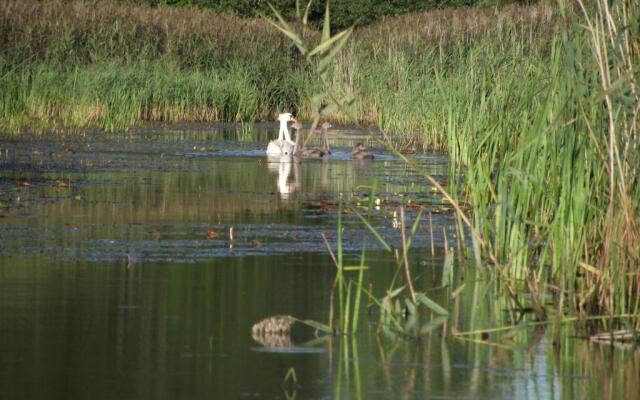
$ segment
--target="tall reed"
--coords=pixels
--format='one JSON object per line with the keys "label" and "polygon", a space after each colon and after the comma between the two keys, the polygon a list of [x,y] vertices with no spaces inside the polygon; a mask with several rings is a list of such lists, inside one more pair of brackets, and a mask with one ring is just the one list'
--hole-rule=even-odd
{"label": "tall reed", "polygon": [[[377,124],[408,145],[446,149],[439,95],[434,84],[438,73],[451,75],[452,81],[466,73],[466,53],[477,54],[475,66],[492,64],[492,56],[498,54],[501,59],[520,59],[523,64],[544,63],[548,38],[557,28],[555,13],[547,6],[511,6],[496,8],[457,7],[385,19],[369,27],[354,30],[354,38],[337,57],[324,83],[313,73],[313,67],[302,58],[293,44],[262,19],[243,19],[230,15],[195,10],[119,5],[105,2],[23,1],[8,0],[0,4],[0,77],[5,104],[0,119],[12,132],[22,127],[46,128],[52,126],[99,126],[110,129],[122,129],[144,119],[207,120],[271,119],[282,110],[296,111],[304,118],[313,118],[313,94],[323,87],[333,93],[336,99],[356,98],[348,113],[334,111],[326,116],[336,122]],[[189,112],[176,112],[176,101],[170,93],[150,84],[144,94],[128,92],[130,73],[122,73],[123,81],[115,87],[95,86],[91,107],[75,103],[76,76],[99,74],[110,68],[135,70],[142,82],[153,79],[154,70],[169,69],[170,74],[178,73],[192,78],[172,83],[178,93],[195,93],[191,84],[194,80],[207,80],[212,74],[228,84],[223,98],[232,102],[249,88],[249,95],[256,98],[258,106],[240,117],[232,111],[237,105],[202,100],[194,94],[180,99],[179,106]],[[41,93],[33,90],[30,82],[39,81],[43,69],[59,77],[56,82],[46,81],[56,99],[56,107],[28,107],[32,103],[38,103]],[[113,97],[115,88],[119,89],[118,107],[109,107],[109,112],[95,111],[93,107],[103,108],[102,99]],[[316,42],[322,33],[307,27],[300,30],[305,41]],[[75,118],[58,118],[60,107],[74,114]],[[151,103],[153,113],[140,103]],[[19,95],[8,87],[20,88]],[[294,22],[291,27],[300,28],[300,23]],[[202,111],[202,102],[210,109]]]}
{"label": "tall reed", "polygon": [[640,11],[628,0],[609,3],[599,1],[590,6],[582,5],[582,16],[570,8],[560,8],[564,17],[560,33],[550,41],[548,49],[529,53],[526,63],[517,63],[513,51],[525,53],[518,43],[505,52],[494,46],[473,47],[459,56],[466,71],[445,68],[442,64],[435,67],[436,97],[439,101],[439,126],[444,129],[452,174],[465,176],[459,187],[473,210],[473,227],[484,240],[486,254],[499,265],[499,282],[509,288],[515,298],[526,299],[539,318],[546,319],[551,314],[638,314],[640,282],[638,214],[640,205],[637,172],[640,168],[637,149],[640,102],[638,83],[640,55],[638,19]]}

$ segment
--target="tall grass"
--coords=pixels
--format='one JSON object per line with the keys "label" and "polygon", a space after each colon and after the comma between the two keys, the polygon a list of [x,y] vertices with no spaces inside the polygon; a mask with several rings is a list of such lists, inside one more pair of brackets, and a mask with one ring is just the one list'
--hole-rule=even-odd
{"label": "tall grass", "polygon": [[22,128],[43,129],[55,127],[74,127],[97,126],[110,130],[127,128],[142,120],[195,121],[241,121],[272,118],[275,111],[295,108],[306,71],[291,64],[292,46],[264,21],[243,19],[230,15],[220,15],[212,12],[118,5],[106,2],[8,1],[0,3],[0,91],[2,98],[0,121],[5,131],[16,131]]}
{"label": "tall grass", "polygon": [[559,5],[563,16],[557,33],[546,46],[533,47],[516,41],[503,50],[497,41],[461,51],[458,59],[463,68],[451,68],[435,63],[431,97],[439,109],[434,114],[435,126],[441,128],[449,155],[452,175],[465,177],[453,193],[461,189],[466,203],[473,209],[472,227],[482,240],[484,254],[495,264],[496,276],[518,304],[530,306],[540,319],[571,314],[634,315],[636,329],[640,320],[640,252],[638,222],[640,207],[638,141],[640,40],[639,11],[630,0],[611,2],[598,1],[588,5],[579,4],[583,11]]}
{"label": "tall grass", "polygon": [[[356,95],[356,101],[347,113],[334,113],[329,117],[335,122],[379,125],[409,145],[444,149],[446,145],[440,108],[440,97],[435,84],[438,73],[453,81],[467,73],[468,53],[476,54],[475,67],[491,65],[497,53],[502,60],[516,60],[523,64],[544,64],[548,38],[557,29],[554,14],[548,6],[485,8],[460,7],[385,19],[372,26],[355,30],[354,38],[340,54],[325,83],[321,82],[291,42],[263,19],[242,19],[235,16],[204,11],[155,7],[117,5],[109,2],[17,1],[0,2],[0,85],[5,98],[0,121],[14,131],[22,127],[79,126],[94,125],[109,129],[123,129],[143,119],[157,119],[204,120],[273,119],[274,115],[285,110],[297,112],[304,118],[312,118],[314,105],[309,101],[322,85],[339,98]],[[257,105],[239,118],[237,114],[220,108],[236,109],[236,105],[210,104],[194,95],[181,97],[177,107],[174,92],[194,93],[192,83],[218,77],[239,93],[229,97],[232,101],[249,88],[249,96],[256,97]],[[94,92],[96,107],[105,109],[102,99],[115,96],[120,106],[97,112],[82,105],[76,107],[75,76],[99,74],[112,68],[120,83],[114,87],[96,86]],[[129,88],[139,86],[139,82],[128,82],[133,72],[119,74],[122,69],[134,71],[142,82],[154,80],[156,72],[166,68],[169,76],[176,74],[191,78],[175,82],[173,91],[162,91],[150,83],[144,95],[130,93]],[[40,81],[44,69],[60,77],[49,90],[58,100],[48,113],[46,107],[30,108],[29,104],[39,102],[39,92],[33,92],[29,82]],[[321,34],[308,27],[300,30],[304,40],[315,42]],[[59,118],[61,105],[69,113],[74,109],[75,119]],[[141,103],[149,103],[155,111],[151,114]],[[203,103],[211,109],[200,110]],[[176,107],[188,110],[176,113]]]}
{"label": "tall grass", "polygon": [[598,1],[586,5],[578,1],[577,7],[558,4],[555,16],[550,12],[540,14],[554,21],[551,31],[526,24],[470,25],[452,41],[441,33],[437,44],[429,41],[429,33],[400,24],[396,34],[374,25],[391,38],[389,46],[377,45],[375,35],[369,32],[369,47],[357,42],[341,56],[334,77],[335,91],[356,91],[359,95],[352,112],[391,132],[392,143],[413,139],[434,148],[445,147],[450,157],[451,175],[465,179],[452,179],[451,193],[464,193],[463,201],[474,211],[470,224],[486,258],[495,266],[496,276],[518,306],[531,308],[539,319],[560,318],[567,314],[631,315],[634,327],[640,327],[640,231],[637,224],[640,211],[638,132],[640,109],[640,11],[632,0],[610,2]]}
{"label": "tall grass", "polygon": [[267,113],[261,103],[260,91],[252,80],[252,71],[240,65],[218,71],[184,71],[171,62],[151,62],[146,64],[124,65],[113,62],[82,66],[67,70],[56,70],[42,64],[19,70],[0,82],[0,89],[3,95],[0,105],[0,117],[10,130],[16,130],[26,124],[36,122],[43,130],[52,126],[77,127],[100,126],[108,130],[132,126],[139,120],[164,121],[249,121]]}

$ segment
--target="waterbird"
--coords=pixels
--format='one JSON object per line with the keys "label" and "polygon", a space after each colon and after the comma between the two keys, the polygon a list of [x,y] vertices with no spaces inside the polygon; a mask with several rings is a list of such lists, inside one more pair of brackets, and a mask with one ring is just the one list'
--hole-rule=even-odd
{"label": "waterbird", "polygon": [[296,121],[291,113],[281,113],[278,117],[280,124],[278,139],[270,141],[266,151],[267,155],[274,156],[287,156],[291,155],[293,151],[294,143],[291,139],[287,124],[289,121]]}
{"label": "waterbird", "polygon": [[323,141],[323,148],[308,148],[304,147],[303,140],[303,125],[296,121],[291,128],[296,130],[296,138],[293,151],[293,156],[297,158],[310,159],[320,159],[331,154],[327,142],[325,135],[326,135],[326,129],[322,129]]}
{"label": "waterbird", "polygon": [[321,126],[322,131],[323,149],[327,154],[331,154],[331,151],[329,146],[328,135],[328,129],[332,128],[334,126],[328,122],[324,122]]}
{"label": "waterbird", "polygon": [[367,148],[366,148],[362,142],[358,142],[355,146],[352,151],[352,158],[355,159],[374,159],[374,156],[372,152]]}

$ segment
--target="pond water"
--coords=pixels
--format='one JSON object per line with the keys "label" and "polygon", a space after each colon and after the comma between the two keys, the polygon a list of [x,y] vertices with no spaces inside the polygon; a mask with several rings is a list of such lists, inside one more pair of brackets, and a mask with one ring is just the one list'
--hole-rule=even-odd
{"label": "pond water", "polygon": [[[331,161],[282,162],[265,157],[266,136],[276,134],[272,125],[253,126],[252,130],[225,125],[152,126],[118,135],[97,132],[49,137],[5,137],[0,143],[0,398],[35,398],[150,399],[175,398],[359,399],[420,398],[632,398],[640,392],[640,352],[591,343],[566,332],[555,346],[544,328],[470,341],[450,336],[451,327],[461,331],[498,326],[507,319],[500,295],[475,268],[455,268],[453,283],[462,289],[453,301],[450,290],[442,290],[445,244],[456,246],[454,215],[435,190],[400,161],[378,149],[374,162],[352,162],[348,146],[363,138],[361,132],[341,130],[333,133],[335,146]],[[343,245],[347,264],[359,264],[361,247],[367,248],[365,280],[373,295],[382,297],[398,266],[355,213],[366,214],[370,188],[375,182],[377,204],[371,216],[372,225],[393,247],[400,247],[399,206],[405,204],[409,228],[422,205],[432,216],[420,222],[408,256],[418,289],[451,311],[446,321],[424,312],[422,334],[414,338],[378,332],[376,308],[363,309],[359,333],[351,336],[317,337],[310,328],[296,326],[289,346],[271,347],[252,339],[251,326],[264,318],[280,314],[327,322],[335,268],[321,234],[336,249],[338,211],[343,203]],[[447,178],[446,157],[442,155],[414,156],[422,169],[444,182]]]}

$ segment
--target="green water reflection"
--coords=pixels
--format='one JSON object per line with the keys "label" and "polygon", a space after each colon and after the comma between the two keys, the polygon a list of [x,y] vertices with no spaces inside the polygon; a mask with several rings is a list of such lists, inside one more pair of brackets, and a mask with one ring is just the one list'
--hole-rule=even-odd
{"label": "green water reflection", "polygon": [[[454,286],[466,285],[454,300],[441,286],[444,236],[454,244],[451,215],[434,192],[396,160],[386,155],[369,164],[355,164],[348,159],[348,148],[337,148],[332,162],[268,163],[260,142],[219,142],[215,133],[186,134],[141,134],[125,140],[117,138],[37,141],[6,140],[0,164],[0,217],[0,396],[4,398],[93,398],[97,399],[230,398],[364,399],[463,398],[631,398],[640,392],[640,353],[591,343],[565,335],[558,349],[544,330],[522,331],[510,337],[492,335],[486,344],[456,339],[446,332],[495,326],[509,320],[501,293],[485,283],[485,271],[455,270]],[[319,233],[335,241],[337,202],[363,208],[366,187],[376,179],[382,206],[374,212],[374,224],[387,239],[398,246],[399,234],[393,212],[409,198],[433,211],[435,255],[431,256],[427,221],[421,225],[410,256],[417,287],[450,310],[450,318],[415,340],[376,334],[376,309],[363,312],[360,334],[321,341],[310,351],[267,351],[249,335],[252,324],[268,316],[284,314],[326,322],[334,270]],[[368,238],[367,281],[380,297],[396,268],[392,257],[381,250],[352,214],[344,214],[346,260],[356,262],[363,237]],[[431,155],[421,160],[427,171],[445,180],[445,158]],[[313,331],[301,329],[293,334],[297,345],[313,338]],[[294,369],[298,383],[282,382],[290,369]],[[430,323],[435,316],[420,314],[420,324]]]}

